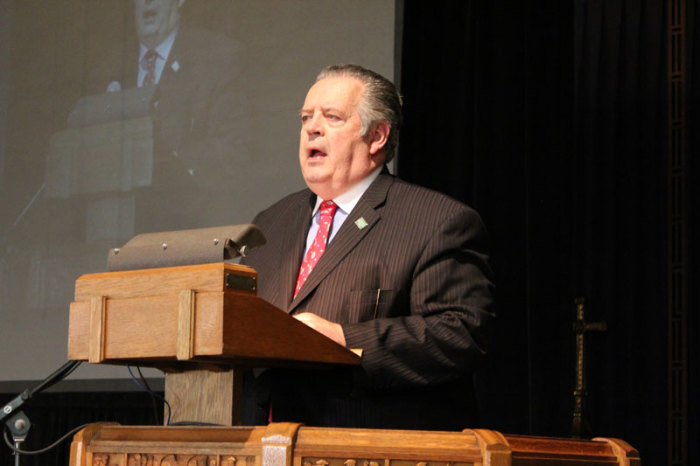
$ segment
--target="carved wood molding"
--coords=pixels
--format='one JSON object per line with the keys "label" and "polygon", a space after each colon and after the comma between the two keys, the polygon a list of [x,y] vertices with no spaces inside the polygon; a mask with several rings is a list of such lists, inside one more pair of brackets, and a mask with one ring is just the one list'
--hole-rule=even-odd
{"label": "carved wood molding", "polygon": [[566,464],[587,465],[613,465],[640,466],[639,453],[622,440],[612,439],[581,440],[507,435],[494,431],[482,429],[452,432],[329,428],[304,427],[294,423],[274,423],[264,427],[132,427],[104,424],[89,427],[75,435],[71,450],[71,465],[78,466],[319,466],[505,466],[521,464],[546,466]]}

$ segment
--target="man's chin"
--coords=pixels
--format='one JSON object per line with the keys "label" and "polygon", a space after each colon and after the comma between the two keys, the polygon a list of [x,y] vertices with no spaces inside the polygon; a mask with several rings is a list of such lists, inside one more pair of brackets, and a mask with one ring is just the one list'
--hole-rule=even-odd
{"label": "man's chin", "polygon": [[302,174],[307,185],[317,185],[326,183],[330,180],[330,176],[323,174],[319,173],[315,173],[312,171],[307,171]]}
{"label": "man's chin", "polygon": [[158,40],[158,36],[155,32],[151,32],[149,29],[144,31],[140,31],[138,35],[141,43],[145,45],[149,48],[153,48],[157,46],[160,42]]}
{"label": "man's chin", "polygon": [[310,158],[306,158],[301,165],[302,173],[305,179],[308,178],[315,178],[313,179],[321,178],[330,177],[331,173],[330,167],[325,164],[326,160],[316,158],[312,159]]}
{"label": "man's chin", "polygon": [[321,170],[306,169],[302,171],[303,178],[306,184],[313,192],[319,194],[319,191],[324,192],[326,188],[326,186],[330,186],[332,177],[328,172],[321,171]]}

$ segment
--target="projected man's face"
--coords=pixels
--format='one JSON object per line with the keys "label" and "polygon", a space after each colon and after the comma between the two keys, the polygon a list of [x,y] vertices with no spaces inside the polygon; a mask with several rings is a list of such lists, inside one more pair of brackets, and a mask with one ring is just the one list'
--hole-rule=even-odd
{"label": "projected man's face", "polygon": [[306,183],[313,192],[324,199],[332,199],[345,192],[367,176],[383,162],[383,155],[377,154],[387,139],[376,140],[375,136],[376,130],[371,130],[367,136],[362,137],[362,124],[359,108],[364,91],[364,84],[356,78],[339,76],[325,78],[315,83],[308,92],[301,113],[300,149],[299,154],[302,173]]}
{"label": "projected man's face", "polygon": [[134,7],[137,31],[140,40],[144,45],[150,49],[155,47],[161,43],[177,26],[179,22],[179,10],[185,0],[134,0]]}

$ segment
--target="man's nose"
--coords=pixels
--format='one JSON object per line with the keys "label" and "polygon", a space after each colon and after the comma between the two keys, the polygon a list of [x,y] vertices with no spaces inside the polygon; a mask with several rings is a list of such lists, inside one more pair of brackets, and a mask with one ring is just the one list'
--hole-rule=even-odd
{"label": "man's nose", "polygon": [[323,126],[321,120],[321,115],[317,112],[310,116],[310,117],[306,122],[304,126],[308,134],[312,135],[315,134],[322,135],[323,131]]}

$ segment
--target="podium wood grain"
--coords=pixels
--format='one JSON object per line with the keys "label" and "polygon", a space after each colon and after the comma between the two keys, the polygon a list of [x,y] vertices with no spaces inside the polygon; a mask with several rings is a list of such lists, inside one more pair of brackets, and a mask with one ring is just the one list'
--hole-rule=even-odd
{"label": "podium wood grain", "polygon": [[170,423],[190,422],[195,421],[227,426],[240,424],[241,414],[240,403],[236,403],[241,398],[242,384],[242,378],[240,370],[229,369],[220,371],[202,370],[194,370],[178,373],[166,373],[165,396],[169,403],[171,410]]}

